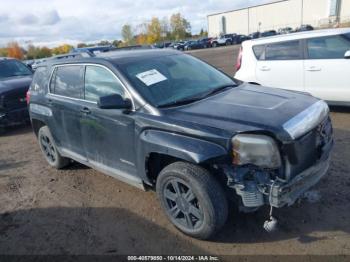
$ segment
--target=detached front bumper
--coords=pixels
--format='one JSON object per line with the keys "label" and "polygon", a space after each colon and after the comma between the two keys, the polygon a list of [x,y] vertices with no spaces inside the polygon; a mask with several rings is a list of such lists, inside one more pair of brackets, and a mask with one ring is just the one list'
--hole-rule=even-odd
{"label": "detached front bumper", "polygon": [[[229,186],[235,189],[236,193],[241,197],[243,207],[248,211],[253,210],[264,205],[270,205],[277,208],[291,205],[305,192],[318,183],[321,178],[326,175],[330,164],[330,157],[328,153],[324,158],[322,158],[314,165],[297,175],[289,181],[285,181],[278,178],[271,180],[269,177],[268,173],[262,172],[254,172],[255,178],[250,177],[250,179],[232,179]],[[236,174],[230,177],[240,177]]]}
{"label": "detached front bumper", "polygon": [[291,205],[305,192],[310,188],[319,182],[322,177],[326,175],[329,168],[330,162],[330,157],[324,161],[321,161],[315,165],[306,170],[295,177],[288,183],[284,183],[276,181],[270,186],[269,203],[270,205],[278,208],[287,205]]}

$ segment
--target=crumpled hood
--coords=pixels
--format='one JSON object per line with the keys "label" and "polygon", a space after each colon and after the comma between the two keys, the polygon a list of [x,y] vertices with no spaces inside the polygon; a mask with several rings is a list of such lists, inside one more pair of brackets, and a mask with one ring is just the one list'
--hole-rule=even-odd
{"label": "crumpled hood", "polygon": [[32,80],[32,76],[19,76],[17,77],[13,77],[0,79],[0,94],[16,89],[28,89],[30,85]]}
{"label": "crumpled hood", "polygon": [[256,131],[266,131],[272,133],[282,141],[292,139],[283,128],[283,124],[301,112],[315,103],[320,100],[304,93],[265,87],[245,83],[237,87],[191,104],[167,110],[166,114],[170,117],[179,120],[222,129],[233,134],[241,132]]}

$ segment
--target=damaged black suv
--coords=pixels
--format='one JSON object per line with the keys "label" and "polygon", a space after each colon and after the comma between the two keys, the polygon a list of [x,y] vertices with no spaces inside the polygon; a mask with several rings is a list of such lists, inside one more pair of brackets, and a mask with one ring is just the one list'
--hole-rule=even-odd
{"label": "damaged black suv", "polygon": [[133,50],[107,53],[98,57],[59,61],[53,61],[38,68],[31,85],[29,109],[33,128],[47,162],[55,168],[63,168],[73,160],[77,161],[142,189],[156,189],[162,207],[170,221],[183,232],[197,238],[208,239],[223,226],[227,218],[229,200],[233,200],[244,211],[253,211],[265,205],[278,208],[293,204],[300,195],[316,183],[328,170],[333,142],[331,121],[327,104],[307,94],[240,83],[209,65],[191,56],[171,50]]}

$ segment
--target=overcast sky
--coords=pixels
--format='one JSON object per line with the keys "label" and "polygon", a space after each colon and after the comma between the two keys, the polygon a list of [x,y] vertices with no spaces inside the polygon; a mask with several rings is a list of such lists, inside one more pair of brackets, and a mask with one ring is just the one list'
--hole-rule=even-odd
{"label": "overcast sky", "polygon": [[220,12],[262,3],[271,2],[267,0],[158,0],[150,0],[146,1],[138,0],[52,0],[0,0],[0,46],[4,46],[10,41],[18,41],[22,46],[31,42],[36,45],[45,45],[52,47],[63,43],[76,44],[80,42],[91,42],[103,40],[121,39],[121,28],[123,24],[129,23],[135,25],[148,21],[154,16],[161,17],[170,17],[172,13],[180,12],[186,19],[190,21],[192,28],[192,33],[198,33],[202,27],[206,29],[207,25],[206,16],[211,13]]}

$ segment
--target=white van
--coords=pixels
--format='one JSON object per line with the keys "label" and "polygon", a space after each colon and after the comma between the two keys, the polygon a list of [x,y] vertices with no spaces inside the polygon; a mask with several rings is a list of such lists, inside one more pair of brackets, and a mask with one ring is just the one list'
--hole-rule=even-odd
{"label": "white van", "polygon": [[243,42],[237,61],[235,78],[247,82],[273,87],[307,92],[334,105],[350,105],[350,28],[335,29],[319,30],[275,36],[266,38],[251,40]]}

